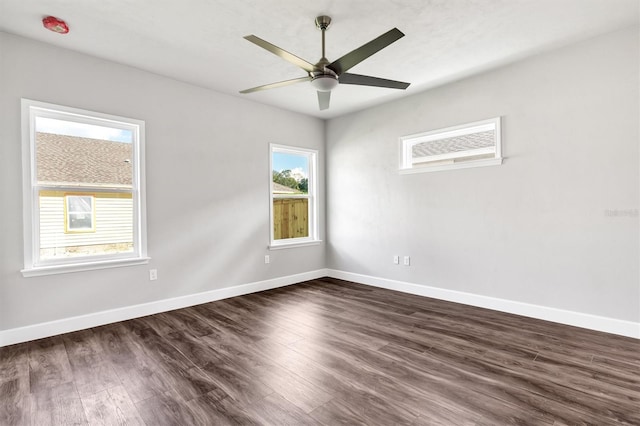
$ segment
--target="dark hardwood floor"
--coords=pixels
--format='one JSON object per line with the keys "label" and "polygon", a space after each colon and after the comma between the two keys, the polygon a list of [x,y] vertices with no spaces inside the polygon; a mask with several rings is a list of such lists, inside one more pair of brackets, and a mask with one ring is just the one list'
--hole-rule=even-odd
{"label": "dark hardwood floor", "polygon": [[307,425],[363,424],[370,425],[511,425],[640,424],[640,341],[341,281],[327,278],[7,347],[0,348],[0,425],[70,425],[74,424],[139,425]]}

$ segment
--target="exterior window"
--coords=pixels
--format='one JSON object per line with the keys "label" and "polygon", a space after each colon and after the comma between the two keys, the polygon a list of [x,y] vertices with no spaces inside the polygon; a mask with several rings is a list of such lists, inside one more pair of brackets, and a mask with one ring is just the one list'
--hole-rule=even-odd
{"label": "exterior window", "polygon": [[65,222],[66,226],[66,232],[94,232],[94,197],[91,195],[65,195],[66,218]]}
{"label": "exterior window", "polygon": [[144,122],[23,99],[23,162],[25,263],[23,275],[29,276],[117,266],[147,262],[144,199],[143,149],[144,145]]}
{"label": "exterior window", "polygon": [[318,242],[316,188],[317,151],[282,146],[272,144],[270,148],[271,152],[271,169],[272,173],[270,186],[271,248],[313,242]]}
{"label": "exterior window", "polygon": [[501,150],[500,117],[492,119],[427,132],[400,138],[401,154],[400,173],[410,173],[436,171],[458,168],[463,168],[496,165],[502,164]]}

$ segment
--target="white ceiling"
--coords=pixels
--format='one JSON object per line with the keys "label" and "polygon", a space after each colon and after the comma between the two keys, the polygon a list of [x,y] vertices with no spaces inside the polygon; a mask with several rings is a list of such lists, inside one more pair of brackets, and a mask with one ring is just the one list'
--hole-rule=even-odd
{"label": "white ceiling", "polygon": [[[0,0],[0,30],[125,64],[232,95],[322,118],[330,118],[421,91],[547,50],[638,23],[639,0],[243,0]],[[322,14],[331,15],[333,22],[327,33],[327,57],[331,62],[394,27],[399,28],[406,36],[354,67],[349,72],[413,83],[406,91],[348,85],[339,86],[333,91],[330,110],[318,111],[316,92],[306,83],[243,95],[237,91],[264,84],[305,76],[304,71],[243,39],[244,35],[254,34],[312,63],[317,62],[321,55],[321,34],[314,24],[315,17]],[[65,20],[71,29],[69,34],[61,35],[43,29],[41,19],[48,14]]]}

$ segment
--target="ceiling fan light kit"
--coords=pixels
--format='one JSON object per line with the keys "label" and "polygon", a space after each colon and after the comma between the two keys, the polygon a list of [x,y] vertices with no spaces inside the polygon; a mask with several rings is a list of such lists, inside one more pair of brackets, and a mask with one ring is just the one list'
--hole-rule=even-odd
{"label": "ceiling fan light kit", "polygon": [[322,34],[322,57],[316,64],[312,64],[254,35],[243,37],[247,40],[297,66],[306,72],[308,76],[259,86],[239,92],[244,94],[304,82],[310,82],[317,91],[320,111],[329,108],[331,91],[340,84],[346,84],[399,89],[404,90],[411,84],[408,83],[368,76],[347,73],[346,71],[404,36],[402,32],[395,28],[345,55],[333,62],[329,62],[325,55],[325,33],[331,23],[331,17],[323,15],[315,18],[315,24]]}
{"label": "ceiling fan light kit", "polygon": [[315,77],[311,80],[311,84],[319,91],[328,92],[335,88],[338,84],[338,78],[334,76],[328,75],[320,75]]}

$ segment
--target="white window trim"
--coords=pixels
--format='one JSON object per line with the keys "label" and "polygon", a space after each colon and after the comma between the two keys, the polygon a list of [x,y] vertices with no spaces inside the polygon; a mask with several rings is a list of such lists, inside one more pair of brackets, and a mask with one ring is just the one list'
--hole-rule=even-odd
{"label": "white window trim", "polygon": [[[24,266],[21,272],[26,277],[83,271],[147,263],[151,259],[147,256],[145,167],[144,148],[145,134],[144,121],[22,98],[21,102],[23,193]],[[67,189],[78,190],[74,187],[60,186],[37,186],[35,150],[35,117],[47,117],[60,119],[62,114],[72,117],[74,121],[130,130],[134,133],[133,156],[132,162],[138,166],[134,168],[132,195],[135,220],[133,224],[134,240],[134,252],[111,255],[87,256],[51,261],[39,261],[39,224],[38,189]]]}
{"label": "white window trim", "polygon": [[[318,152],[317,150],[275,144],[271,143],[269,146],[269,218],[270,236],[268,248],[272,250],[313,245],[320,244],[319,235],[318,220],[319,208],[317,198],[317,174]],[[276,198],[309,198],[309,236],[301,238],[291,238],[278,240],[274,240],[274,224],[273,203],[274,198],[273,189],[273,178],[272,174],[273,168],[273,152],[280,152],[301,155],[305,155],[309,157],[309,183],[307,196],[285,195]]]}
{"label": "white window trim", "polygon": [[[503,161],[501,137],[501,116],[495,118],[429,131],[401,137],[399,139],[400,162],[399,169],[399,174],[409,174],[431,172],[447,170],[500,165]],[[430,141],[454,137],[480,131],[495,129],[496,143],[495,149],[480,149],[460,152],[431,157],[427,160],[419,161],[412,157],[412,149],[414,145]],[[417,163],[460,158],[474,154],[495,153],[495,157],[448,164],[439,164],[420,166],[415,167],[413,164]]]}

